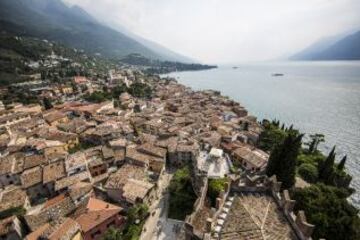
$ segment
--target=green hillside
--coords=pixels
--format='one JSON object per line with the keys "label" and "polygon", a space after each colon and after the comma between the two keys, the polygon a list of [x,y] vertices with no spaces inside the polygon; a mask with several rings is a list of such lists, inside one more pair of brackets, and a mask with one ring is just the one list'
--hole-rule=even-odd
{"label": "green hillside", "polygon": [[60,0],[54,0],[50,1],[44,0],[0,0],[0,24],[1,30],[50,40],[59,42],[75,48],[82,49],[92,54],[99,53],[108,57],[122,57],[134,53],[138,53],[144,56],[154,59],[164,59],[161,55],[153,51],[127,36],[99,23],[79,7],[68,7]]}

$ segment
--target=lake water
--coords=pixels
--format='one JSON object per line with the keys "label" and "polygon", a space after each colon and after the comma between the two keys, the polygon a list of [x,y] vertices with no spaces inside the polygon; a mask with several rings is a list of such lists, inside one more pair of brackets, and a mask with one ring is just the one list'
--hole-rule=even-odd
{"label": "lake water", "polygon": [[[215,89],[237,101],[247,108],[250,114],[257,116],[259,120],[264,118],[280,120],[288,125],[292,124],[304,133],[325,133],[326,143],[321,147],[326,154],[334,144],[337,148],[337,155],[338,161],[344,154],[348,154],[347,169],[353,176],[352,186],[358,191],[350,198],[354,204],[360,207],[360,61],[342,62],[288,62],[243,64],[235,65],[236,69],[231,66],[225,66],[210,70],[193,72],[175,72],[167,75],[176,78],[179,82],[196,90]],[[283,73],[285,76],[273,77],[272,73]]]}

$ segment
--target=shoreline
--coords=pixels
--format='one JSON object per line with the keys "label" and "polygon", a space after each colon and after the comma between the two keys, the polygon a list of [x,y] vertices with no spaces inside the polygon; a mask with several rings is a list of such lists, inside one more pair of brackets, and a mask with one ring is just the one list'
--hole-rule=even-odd
{"label": "shoreline", "polygon": [[[353,178],[351,185],[355,190],[354,194],[353,194],[348,198],[349,202],[353,204],[356,208],[360,210],[360,186],[358,182],[357,175],[350,169],[353,169],[352,163],[356,164],[355,158],[354,160],[348,162],[348,164],[346,167],[346,172],[352,176]],[[165,77],[173,78],[176,82],[192,89],[192,91],[202,91],[211,90],[220,92],[221,95],[223,92],[219,90],[213,89],[195,89],[189,84],[184,83],[179,81],[179,77],[171,76],[178,72],[167,73],[158,75],[162,78],[167,78]],[[320,151],[324,154],[328,154],[332,147],[332,143],[326,142],[320,145]],[[308,140],[310,134],[314,134],[320,131],[313,130],[312,132],[308,132],[305,130],[306,128],[300,126],[299,128],[304,130],[302,131],[306,133],[304,140]],[[344,63],[350,63],[351,66],[354,62],[360,63],[360,61],[335,61],[330,64],[339,62]],[[345,151],[340,148],[340,156],[347,155],[352,155]],[[220,68],[201,71],[200,72],[207,72],[211,70],[223,69],[225,66],[218,66]],[[285,120],[283,122],[289,126],[297,123],[289,122]],[[181,74],[189,74],[194,73],[194,71],[189,71],[185,72],[178,73]],[[231,98],[230,99],[239,103],[239,101],[230,96],[226,95]],[[306,61],[300,61],[310,65],[313,62]],[[329,61],[319,61],[316,63],[329,63]],[[231,69],[231,66],[227,66],[226,69]],[[252,114],[257,118],[259,117],[256,114]],[[247,105],[243,106],[248,110]],[[324,137],[330,136],[327,133]],[[281,119],[280,117],[275,119]],[[295,127],[299,127],[296,124]],[[340,159],[336,160],[340,162]],[[293,60],[289,62],[294,62]],[[198,73],[200,71],[195,71]],[[191,81],[196,81],[195,79]],[[265,119],[267,118],[263,118],[263,120]]]}

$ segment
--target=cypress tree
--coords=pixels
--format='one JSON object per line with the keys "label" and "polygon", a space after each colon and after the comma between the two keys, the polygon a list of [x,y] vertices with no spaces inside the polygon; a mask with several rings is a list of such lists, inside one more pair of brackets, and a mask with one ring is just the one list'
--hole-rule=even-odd
{"label": "cypress tree", "polygon": [[326,159],[322,164],[319,164],[319,179],[328,184],[330,182],[333,175],[334,169],[333,169],[335,161],[335,154],[336,156],[335,149],[335,145],[333,148]]}
{"label": "cypress tree", "polygon": [[282,182],[282,189],[291,188],[295,183],[296,163],[298,154],[301,147],[301,143],[303,135],[289,134],[281,145],[276,146],[270,156],[266,171],[268,176],[276,175],[278,180]]}
{"label": "cypress tree", "polygon": [[338,170],[342,171],[344,169],[347,158],[347,155],[345,155],[340,162],[337,167],[338,169]]}

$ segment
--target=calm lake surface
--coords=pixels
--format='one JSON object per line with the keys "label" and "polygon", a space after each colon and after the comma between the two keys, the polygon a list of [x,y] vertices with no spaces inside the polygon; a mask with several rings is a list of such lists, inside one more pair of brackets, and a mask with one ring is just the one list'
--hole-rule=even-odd
{"label": "calm lake surface", "polygon": [[[353,176],[352,186],[358,191],[350,198],[354,204],[360,207],[360,61],[340,61],[338,62],[282,62],[243,64],[235,65],[236,69],[231,66],[225,66],[210,70],[193,72],[177,72],[166,75],[176,78],[179,82],[196,90],[215,89],[237,101],[247,108],[250,114],[257,116],[259,120],[264,118],[273,119],[278,119],[288,125],[292,124],[304,133],[321,133],[325,134],[326,143],[321,147],[324,152],[328,153],[334,144],[337,148],[337,161],[345,154],[348,154],[347,169]],[[272,73],[283,73],[285,76],[273,77]]]}

